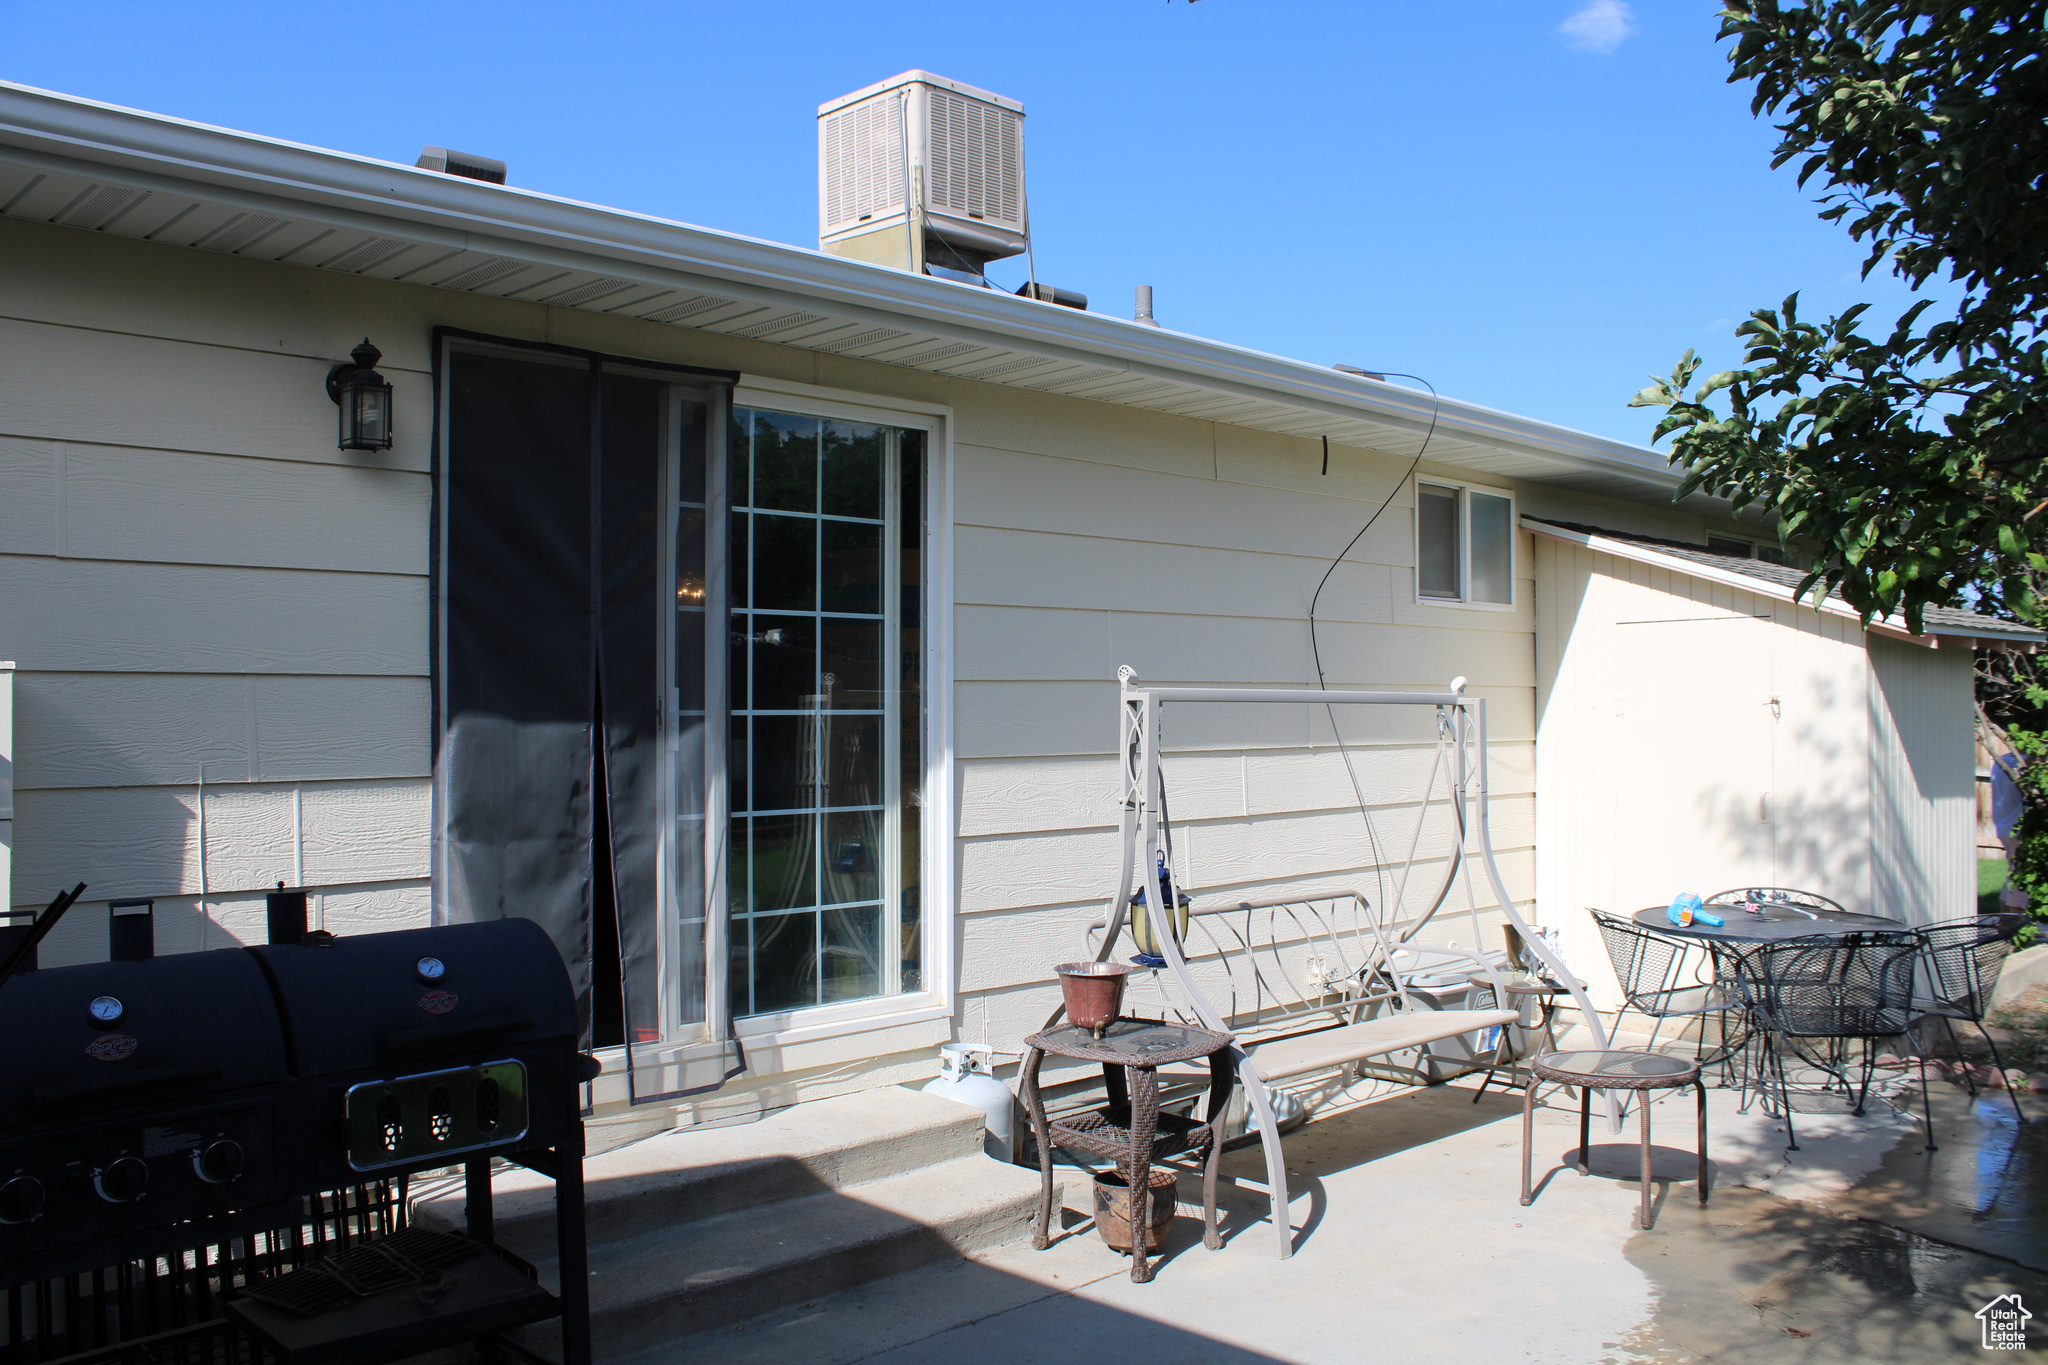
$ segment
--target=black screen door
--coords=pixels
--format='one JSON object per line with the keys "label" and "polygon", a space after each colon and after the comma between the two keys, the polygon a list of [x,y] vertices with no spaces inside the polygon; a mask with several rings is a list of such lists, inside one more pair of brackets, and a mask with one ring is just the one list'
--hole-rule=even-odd
{"label": "black screen door", "polygon": [[[705,915],[663,882],[662,833],[673,803],[662,755],[677,749],[674,677],[664,655],[686,647],[675,635],[676,601],[663,562],[683,547],[665,545],[662,512],[673,480],[705,477],[732,376],[666,371],[581,353],[511,349],[444,334],[438,349],[441,408],[436,454],[436,917],[450,922],[520,916],[546,927],[572,972],[588,1047],[660,1043],[701,1019]],[[699,603],[693,631],[724,633]]]}

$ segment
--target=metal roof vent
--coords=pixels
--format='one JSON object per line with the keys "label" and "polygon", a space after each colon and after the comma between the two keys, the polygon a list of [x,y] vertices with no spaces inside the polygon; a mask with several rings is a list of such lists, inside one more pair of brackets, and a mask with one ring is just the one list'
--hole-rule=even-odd
{"label": "metal roof vent", "polygon": [[1024,189],[1023,106],[1017,101],[915,69],[819,106],[820,247],[825,251],[922,273],[926,264],[977,274],[989,261],[1022,254],[1028,245]]}
{"label": "metal roof vent", "polygon": [[425,146],[415,164],[417,167],[447,174],[502,185],[506,182],[507,167],[505,162],[478,155],[435,146]]}

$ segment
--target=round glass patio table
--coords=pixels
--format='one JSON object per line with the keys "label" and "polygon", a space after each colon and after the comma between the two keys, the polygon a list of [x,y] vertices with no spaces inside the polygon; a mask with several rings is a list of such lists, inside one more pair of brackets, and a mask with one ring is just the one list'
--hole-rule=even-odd
{"label": "round glass patio table", "polygon": [[1739,905],[1715,906],[1712,911],[1726,920],[1725,926],[1717,928],[1697,921],[1685,927],[1670,923],[1666,907],[1660,906],[1639,910],[1632,918],[1637,925],[1661,934],[1698,939],[1706,942],[1765,943],[1815,935],[1846,934],[1859,931],[1906,929],[1904,922],[1886,917],[1848,912],[1794,909],[1781,903],[1764,903],[1757,914],[1748,912]]}

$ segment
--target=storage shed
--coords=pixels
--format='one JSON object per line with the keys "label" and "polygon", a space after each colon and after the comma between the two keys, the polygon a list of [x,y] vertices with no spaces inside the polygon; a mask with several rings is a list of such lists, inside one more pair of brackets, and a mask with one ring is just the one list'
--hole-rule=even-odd
{"label": "storage shed", "polygon": [[1619,1004],[1597,934],[1582,906],[1627,914],[1691,889],[1703,896],[1735,886],[1792,886],[1818,890],[1853,909],[1923,923],[1970,913],[1975,896],[1973,675],[1976,649],[2038,649],[2039,632],[1963,610],[1930,609],[1920,638],[1885,620],[1864,629],[1855,610],[1832,597],[1819,608],[1794,599],[1801,568],[1679,542],[1524,517],[1533,538],[1537,603],[1537,898],[1547,922],[1562,928],[1568,959],[1590,972],[1601,1006]]}

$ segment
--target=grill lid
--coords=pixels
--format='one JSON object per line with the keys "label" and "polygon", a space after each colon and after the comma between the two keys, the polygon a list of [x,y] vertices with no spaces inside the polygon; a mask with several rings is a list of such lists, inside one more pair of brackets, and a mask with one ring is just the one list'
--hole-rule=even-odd
{"label": "grill lid", "polygon": [[287,1078],[282,1033],[269,988],[255,962],[242,950],[230,949],[140,961],[89,964],[24,973],[0,989],[0,1034],[9,1045],[0,1051],[0,1126],[11,1127],[146,1104],[162,1108],[226,1091],[281,1083]]}
{"label": "grill lid", "polygon": [[574,1041],[580,1029],[568,974],[552,941],[537,924],[520,918],[333,939],[329,946],[269,945],[250,949],[274,983],[293,1073],[304,1078],[390,1068],[442,1058],[506,1052],[535,1041]]}

